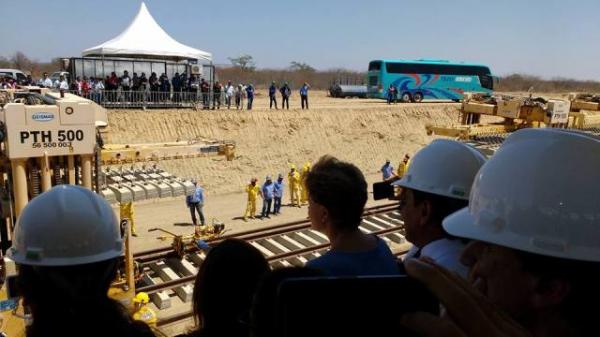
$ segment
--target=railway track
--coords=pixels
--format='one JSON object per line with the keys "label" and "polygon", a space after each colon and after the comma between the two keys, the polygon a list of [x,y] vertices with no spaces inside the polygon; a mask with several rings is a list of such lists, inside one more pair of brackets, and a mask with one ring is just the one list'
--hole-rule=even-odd
{"label": "railway track", "polygon": [[[171,247],[165,247],[135,254],[134,259],[143,266],[143,277],[136,288],[137,292],[143,291],[150,294],[151,300],[158,309],[159,326],[170,324],[191,317],[190,305],[193,292],[193,284],[196,274],[206,255],[205,251],[190,251],[181,259],[173,255]],[[319,256],[328,249],[329,243],[326,236],[310,228],[310,221],[306,219],[267,228],[223,236],[208,242],[213,245],[228,238],[244,239],[264,254],[267,260],[273,268],[296,266],[302,266],[310,260]],[[363,232],[378,235],[398,254],[406,252],[408,245],[404,237],[403,223],[397,210],[397,203],[372,207],[365,210],[360,228]]]}

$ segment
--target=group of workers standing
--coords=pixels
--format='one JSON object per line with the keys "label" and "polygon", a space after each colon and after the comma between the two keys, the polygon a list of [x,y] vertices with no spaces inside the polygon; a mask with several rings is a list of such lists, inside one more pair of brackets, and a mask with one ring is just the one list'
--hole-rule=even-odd
{"label": "group of workers standing", "polygon": [[[253,219],[256,218],[258,196],[263,199],[263,206],[260,214],[261,218],[270,218],[270,214],[280,214],[281,206],[281,201],[283,196],[284,186],[284,176],[280,172],[276,181],[272,181],[271,176],[267,176],[262,186],[258,186],[258,178],[252,178],[245,190],[247,194],[247,203],[243,218],[245,221],[249,218]],[[295,165],[291,164],[288,176],[290,195],[290,206],[295,206],[300,207],[308,203],[308,196],[305,185],[306,177],[310,171],[311,167],[311,163],[307,161],[299,173]]]}
{"label": "group of workers standing", "polygon": [[398,167],[397,172],[395,172],[390,160],[388,158],[385,163],[381,168],[380,171],[382,173],[382,177],[383,181],[387,181],[396,180],[403,177],[407,171],[410,164],[410,155],[406,153],[404,157]]}
{"label": "group of workers standing", "polygon": [[[220,108],[221,93],[224,92],[225,104],[229,109],[234,102],[236,109],[244,109],[244,99],[246,99],[246,110],[252,110],[256,91],[255,87],[250,83],[245,85],[243,84],[239,84],[235,87],[229,80],[223,89],[217,82],[214,89],[215,99],[213,105],[214,110],[214,104],[218,104],[218,108]],[[279,109],[277,98],[278,91],[281,96],[281,109],[289,109],[289,101],[292,94],[292,90],[287,82],[284,82],[281,86],[277,86],[276,82],[273,80],[268,88],[269,104],[269,109]],[[299,90],[301,101],[301,109],[309,109],[308,100],[308,92],[310,88],[309,84],[305,82]]]}
{"label": "group of workers standing", "polygon": [[[245,188],[247,196],[247,203],[243,218],[246,222],[248,218],[255,219],[257,215],[257,202],[259,197],[263,199],[263,205],[260,214],[260,219],[270,218],[270,215],[277,215],[281,213],[282,198],[284,193],[284,176],[280,173],[275,181],[270,176],[266,176],[264,183],[260,186],[257,178],[253,178]],[[288,175],[290,199],[290,206],[300,207],[308,203],[308,193],[306,189],[305,182],[306,176],[310,172],[311,164],[308,160],[302,168],[301,173],[296,169],[296,165],[292,164]],[[205,199],[205,191],[203,187],[199,185],[197,179],[190,179],[194,186],[194,190],[190,195],[186,196],[185,203],[190,212],[192,223],[195,229],[195,232],[198,236],[202,227],[206,225],[206,220],[203,210]],[[120,203],[120,216],[121,220],[126,219],[129,221],[133,236],[137,236],[134,218],[135,213],[132,201]]]}

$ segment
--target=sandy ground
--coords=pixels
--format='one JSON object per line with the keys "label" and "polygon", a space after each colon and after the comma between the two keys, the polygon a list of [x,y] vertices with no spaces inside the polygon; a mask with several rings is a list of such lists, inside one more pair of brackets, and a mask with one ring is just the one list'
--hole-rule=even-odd
{"label": "sandy ground", "polygon": [[[259,95],[255,101],[255,109],[240,111],[223,109],[211,111],[177,110],[108,110],[109,124],[106,143],[118,144],[149,143],[194,139],[232,140],[236,142],[236,158],[227,162],[224,157],[183,159],[159,162],[159,166],[169,172],[182,177],[196,177],[206,190],[205,215],[209,223],[214,218],[224,222],[231,233],[307,218],[307,207],[301,208],[286,206],[289,201],[287,190],[283,200],[282,214],[271,219],[242,221],[241,217],[246,205],[246,197],[243,189],[251,177],[257,177],[262,184],[265,176],[288,172],[291,164],[301,167],[306,160],[314,162],[322,155],[328,154],[356,164],[364,173],[370,185],[381,179],[380,168],[388,157],[395,167],[406,152],[412,154],[435,138],[425,134],[425,125],[431,123],[445,125],[458,123],[459,103],[432,103],[388,105],[380,100],[334,99],[326,97],[325,92],[312,92],[310,98],[311,110],[299,110],[299,97],[291,97],[291,110],[268,110],[268,98]],[[138,235],[131,243],[135,252],[169,245],[170,241],[158,241],[159,232],[148,232],[148,229],[159,227],[180,234],[193,232],[190,216],[183,197],[164,200],[145,201],[135,205],[135,218]],[[188,321],[162,328],[167,335],[180,334],[192,321]],[[387,200],[374,201],[371,196],[367,206],[391,202]],[[258,209],[263,205],[259,200]]]}
{"label": "sandy ground", "polygon": [[[300,167],[308,160],[315,162],[322,155],[329,154],[356,164],[367,175],[377,173],[386,158],[390,158],[394,165],[407,153],[413,153],[433,139],[425,134],[424,128],[427,123],[448,124],[457,122],[459,104],[453,103],[400,104],[389,106],[380,100],[334,99],[325,97],[324,93],[319,92],[311,95],[311,110],[290,109],[285,111],[268,110],[268,98],[257,98],[254,111],[218,110],[203,111],[185,110],[109,110],[109,130],[105,142],[121,144],[149,142],[159,142],[200,138],[223,140],[232,140],[236,142],[236,159],[228,163],[223,157],[184,159],[160,162],[160,166],[171,173],[184,177],[197,177],[209,194],[221,194],[241,191],[250,178],[257,177],[262,180],[265,176],[288,172],[290,163]],[[300,103],[292,99],[292,106]]]}
{"label": "sandy ground", "polygon": [[[326,97],[325,92],[313,92],[310,97],[311,110],[300,110],[298,98],[292,97],[290,110],[268,110],[268,98],[257,97],[253,111],[220,110],[200,111],[191,110],[109,110],[109,127],[105,142],[116,144],[162,142],[200,138],[234,140],[236,144],[236,158],[231,162],[222,157],[183,159],[159,162],[160,167],[180,177],[196,177],[206,190],[205,215],[209,223],[213,217],[224,222],[228,230],[235,232],[306,218],[306,208],[284,207],[280,216],[269,219],[244,222],[241,218],[247,202],[243,189],[251,177],[258,177],[261,183],[265,176],[288,172],[290,163],[301,167],[305,161],[315,161],[322,155],[329,154],[356,164],[365,174],[370,185],[380,179],[379,170],[386,158],[390,158],[395,167],[406,152],[411,154],[435,138],[426,135],[424,127],[427,123],[452,124],[458,121],[457,111],[460,105],[455,103],[387,104],[380,100],[336,99]],[[145,202],[136,205],[136,223],[139,235],[133,242],[135,252],[169,244],[156,239],[160,234],[146,230],[158,227],[180,234],[192,231],[190,216],[183,198]],[[290,201],[287,194],[283,197],[284,205]],[[369,205],[377,204],[370,199]]]}

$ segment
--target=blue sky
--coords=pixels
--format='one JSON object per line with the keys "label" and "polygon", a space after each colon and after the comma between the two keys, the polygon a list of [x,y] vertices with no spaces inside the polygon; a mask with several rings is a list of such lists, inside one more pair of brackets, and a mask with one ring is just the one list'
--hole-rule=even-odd
{"label": "blue sky", "polygon": [[[600,19],[600,1],[518,0],[490,1],[480,0],[378,1],[338,0],[263,1],[147,0],[148,9],[160,25],[178,41],[213,53],[216,64],[228,63],[227,58],[243,54],[252,54],[258,67],[284,68],[292,61],[305,62],[319,69],[342,67],[355,70],[365,70],[369,60],[381,58],[428,58],[467,61],[488,64],[494,73],[504,75],[517,72],[542,76],[546,78],[559,77],[600,80]],[[0,32],[0,55],[9,56],[18,50],[35,59],[45,61],[55,57],[79,56],[82,50],[110,39],[120,33],[137,13],[141,0],[68,1],[64,0],[0,0],[3,23]]]}

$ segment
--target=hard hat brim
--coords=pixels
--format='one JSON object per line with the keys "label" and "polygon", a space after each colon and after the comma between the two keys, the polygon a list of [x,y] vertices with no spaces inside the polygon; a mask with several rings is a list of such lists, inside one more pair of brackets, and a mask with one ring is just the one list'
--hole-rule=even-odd
{"label": "hard hat brim", "polygon": [[397,186],[402,188],[406,188],[423,192],[441,196],[455,199],[464,200],[469,200],[469,194],[462,195],[458,195],[451,193],[448,191],[440,191],[442,190],[433,191],[429,188],[412,183],[407,180],[406,176],[390,184],[393,186]]}
{"label": "hard hat brim", "polygon": [[87,264],[110,260],[119,257],[123,254],[123,248],[117,248],[118,246],[122,246],[122,242],[115,242],[115,249],[113,250],[89,256],[78,257],[75,264],[74,262],[74,258],[70,257],[48,257],[42,256],[38,259],[33,259],[26,256],[27,254],[20,252],[16,252],[12,248],[8,250],[6,256],[18,264],[34,266],[67,266]]}
{"label": "hard hat brim", "polygon": [[467,206],[445,218],[442,223],[444,230],[449,234],[457,237],[485,242],[521,251],[539,255],[564,259],[599,262],[596,249],[588,247],[569,247],[565,242],[563,243],[556,240],[549,240],[543,236],[525,237],[502,229],[509,225],[501,222],[478,220],[472,215]]}

